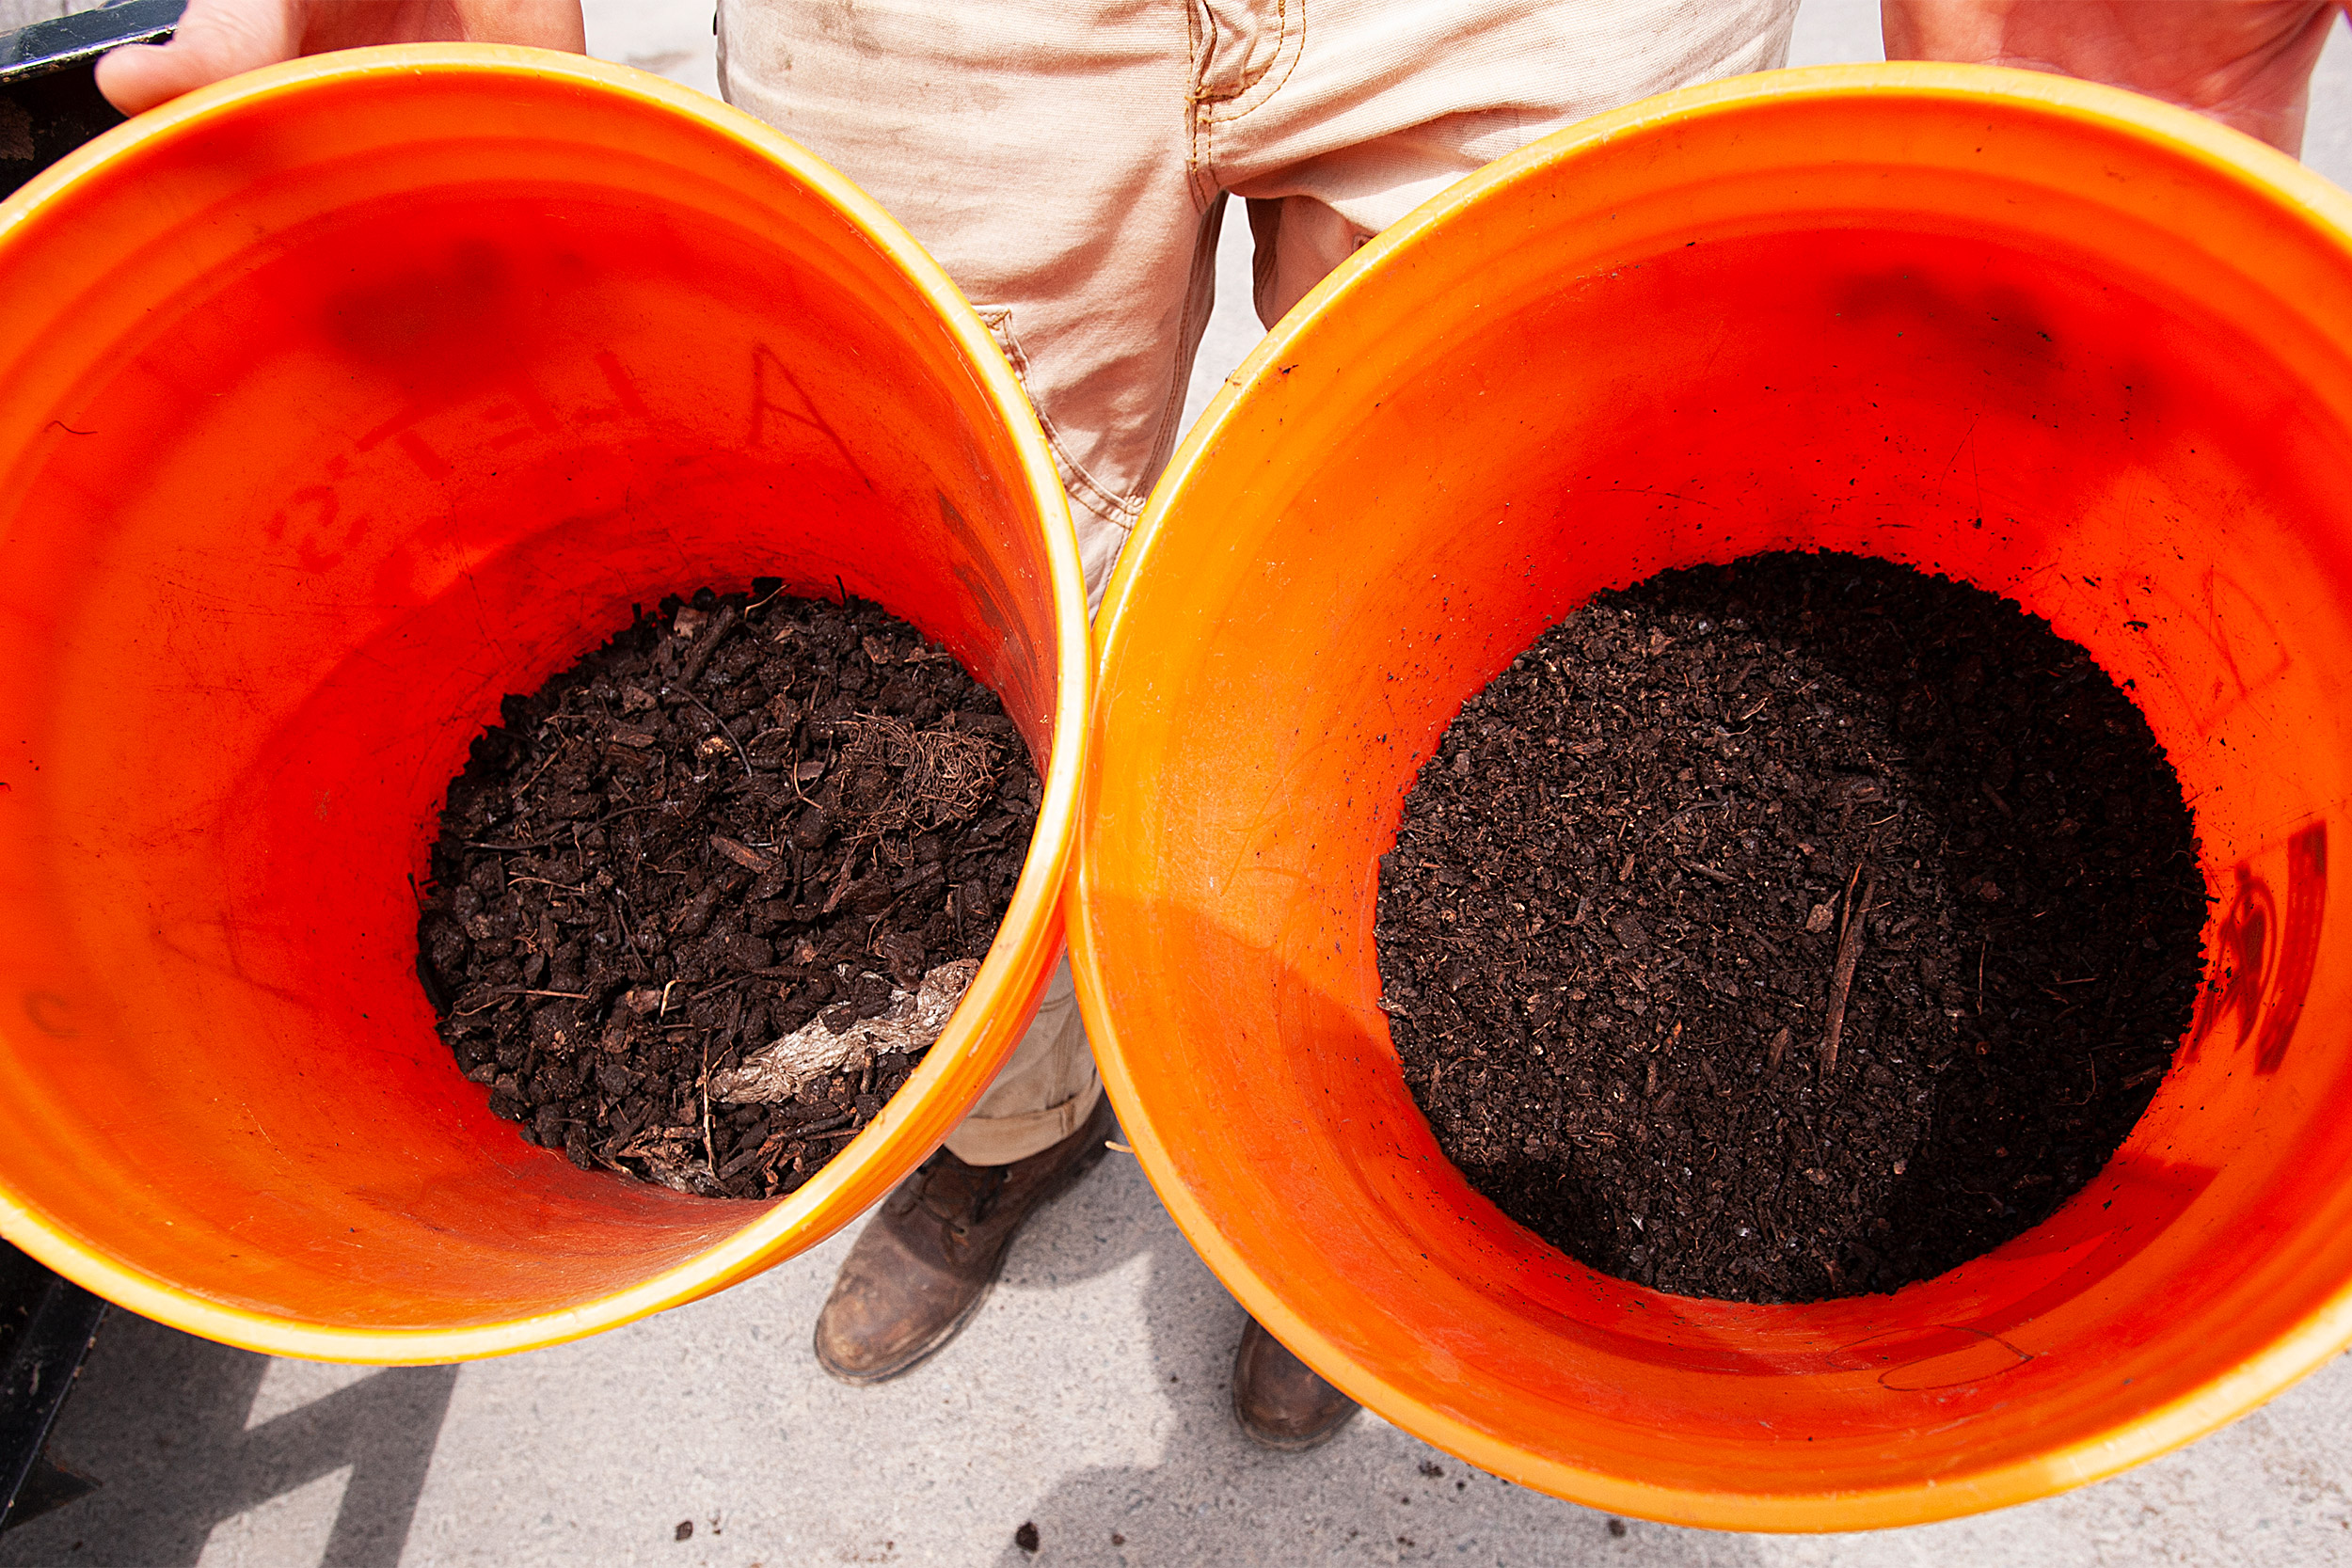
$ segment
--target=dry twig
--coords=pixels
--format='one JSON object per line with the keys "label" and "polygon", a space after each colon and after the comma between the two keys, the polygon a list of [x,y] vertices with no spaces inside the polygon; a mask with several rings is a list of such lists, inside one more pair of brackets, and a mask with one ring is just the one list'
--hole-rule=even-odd
{"label": "dry twig", "polygon": [[1820,1048],[1820,1072],[1825,1083],[1835,1071],[1849,997],[1861,953],[1867,916],[1875,889],[1874,870],[1864,879],[1858,903],[1850,889],[1829,993],[1826,1025]]}

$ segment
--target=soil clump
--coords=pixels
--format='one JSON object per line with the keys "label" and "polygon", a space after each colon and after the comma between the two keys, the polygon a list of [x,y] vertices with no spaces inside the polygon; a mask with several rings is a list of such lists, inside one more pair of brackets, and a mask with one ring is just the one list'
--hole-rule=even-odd
{"label": "soil clump", "polygon": [[1891,1290],[1943,1273],[2042,1222],[2097,1174],[2147,1106],[2185,1030],[2201,974],[2205,888],[2181,786],[2138,710],[2080,647],[1994,594],[1872,559],[1780,553],[1666,574],[1595,600],[1547,632],[1461,711],[1408,796],[1395,848],[1382,858],[1376,931],[1383,1000],[1407,1084],[1448,1157],[1504,1212],[1594,1268],[1676,1294],[1788,1303]]}
{"label": "soil clump", "polygon": [[509,696],[448,794],[419,927],[420,974],[458,1065],[526,1139],[598,1168],[706,1196],[754,1198],[791,1193],[848,1144],[911,1074],[993,942],[1024,861],[1043,791],[1033,765],[997,699],[913,627],[866,601],[794,599],[765,578],[748,594],[675,596],[532,694]]}

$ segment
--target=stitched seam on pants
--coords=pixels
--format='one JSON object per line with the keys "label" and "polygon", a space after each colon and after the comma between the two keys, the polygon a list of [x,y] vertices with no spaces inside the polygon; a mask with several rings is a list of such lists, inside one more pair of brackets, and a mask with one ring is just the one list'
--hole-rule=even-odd
{"label": "stitched seam on pants", "polygon": [[[1306,0],[1279,0],[1279,24],[1280,28],[1276,56],[1259,77],[1228,99],[1209,101],[1208,113],[1213,120],[1235,121],[1270,102],[1291,76],[1303,55]],[[1269,82],[1268,78],[1279,65],[1280,76]]]}
{"label": "stitched seam on pants", "polygon": [[1204,214],[1221,190],[1221,184],[1214,169],[1214,150],[1211,117],[1204,103],[1187,103],[1187,112],[1194,121],[1194,139],[1199,151],[1198,164],[1192,181],[1196,215]]}
{"label": "stitched seam on pants", "polygon": [[[1072,456],[1057,427],[1032,393],[1028,399],[1071,496],[1108,521],[1131,530],[1133,518],[1141,511],[1141,499],[1120,496],[1098,481]],[[1011,326],[1012,308],[1002,306],[975,307],[1026,393],[1030,390],[1029,362]]]}
{"label": "stitched seam on pants", "polygon": [[1104,522],[1120,530],[1122,533],[1131,533],[1137,520],[1136,512],[1123,507],[1107,506],[1096,499],[1094,491],[1082,494],[1073,492],[1070,499]]}
{"label": "stitched seam on pants", "polygon": [[1208,118],[1200,89],[1210,48],[1204,35],[1215,22],[1200,0],[1185,0],[1188,56],[1184,112],[1187,121],[1187,178],[1197,214],[1204,213],[1217,192],[1207,138]]}
{"label": "stitched seam on pants", "polygon": [[1200,101],[1208,103],[1228,103],[1246,97],[1280,63],[1282,52],[1288,42],[1290,19],[1289,7],[1295,4],[1303,4],[1303,0],[1277,0],[1275,55],[1253,75],[1247,75],[1231,91],[1212,93],[1200,90],[1196,81],[1196,93]]}

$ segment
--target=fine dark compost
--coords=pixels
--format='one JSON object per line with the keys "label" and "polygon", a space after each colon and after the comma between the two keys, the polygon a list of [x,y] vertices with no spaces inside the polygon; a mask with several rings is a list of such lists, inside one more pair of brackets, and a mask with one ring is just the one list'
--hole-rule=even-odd
{"label": "fine dark compost", "polygon": [[2205,890],[2181,787],[2137,709],[2085,653],[2006,599],[1901,567],[1850,556],[1778,554],[1666,574],[1596,600],[1546,633],[1463,709],[1410,792],[1394,851],[1382,858],[1376,931],[1384,1002],[1407,1084],[1448,1157],[1505,1212],[1596,1269],[1679,1294],[1776,1303],[1887,1291],[1939,1274],[2039,1224],[2096,1174],[2146,1107],[2187,1024],[2201,972]]}
{"label": "fine dark compost", "polygon": [[[760,1197],[791,1192],[841,1149],[907,1078],[980,957],[988,951],[1017,879],[1042,795],[1039,777],[997,699],[912,627],[867,602],[786,598],[771,578],[746,594],[672,599],[530,696],[510,696],[449,793],[420,925],[420,972],[458,1064],[525,1139],[563,1152],[583,1169],[604,1168],[706,1196]],[[764,1081],[747,1061],[787,1036],[840,1063]]]}

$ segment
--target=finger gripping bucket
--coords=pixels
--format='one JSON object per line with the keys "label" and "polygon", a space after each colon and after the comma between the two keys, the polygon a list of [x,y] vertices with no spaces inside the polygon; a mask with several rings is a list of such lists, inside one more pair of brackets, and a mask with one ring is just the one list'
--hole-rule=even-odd
{"label": "finger gripping bucket", "polygon": [[[245,77],[121,127],[0,208],[0,1231],[112,1300],[188,1330],[269,1351],[376,1361],[442,1361],[567,1338],[704,1293],[816,1243],[877,1198],[952,1127],[1010,1050],[1054,960],[1086,699],[1087,636],[1073,545],[1049,456],[1009,370],[942,272],[875,206],[803,150],[727,108],[638,73],[531,51],[422,46],[332,56]],[[498,1121],[440,1041],[416,976],[417,900],[442,793],[506,692],[529,691],[667,594],[766,575],[804,594],[866,594],[925,629],[1002,696],[1047,782],[1036,836],[1000,935],[942,1041],[871,1128],[799,1193],[769,1203],[710,1202],[577,1168]]]}
{"label": "finger gripping bucket", "polygon": [[[2344,1137],[2352,941],[2331,887],[2352,755],[2352,202],[2288,160],[2183,112],[2054,76],[1899,65],[1777,73],[1654,99],[1543,142],[1447,193],[1367,247],[1279,327],[1175,459],[1110,591],[1072,929],[1082,996],[1121,1121],[1178,1222],[1248,1307],[1327,1377],[1397,1423],[1505,1477],[1609,1510],[1723,1528],[1846,1528],[1932,1519],[2039,1496],[2102,1475],[2211,1429],[2333,1354],[2352,1330],[2352,1141]],[[2052,1219],[1984,1258],[1892,1295],[1778,1307],[1676,1298],[1596,1274],[1506,1220],[1444,1160],[1403,1084],[1378,1001],[1373,934],[1377,868],[1414,776],[1457,709],[1544,627],[1599,590],[1757,550],[1821,547],[1882,556],[2009,594],[2084,644],[2137,697],[2191,795],[2212,897],[2205,990],[2184,1055],[2111,1164]]]}

